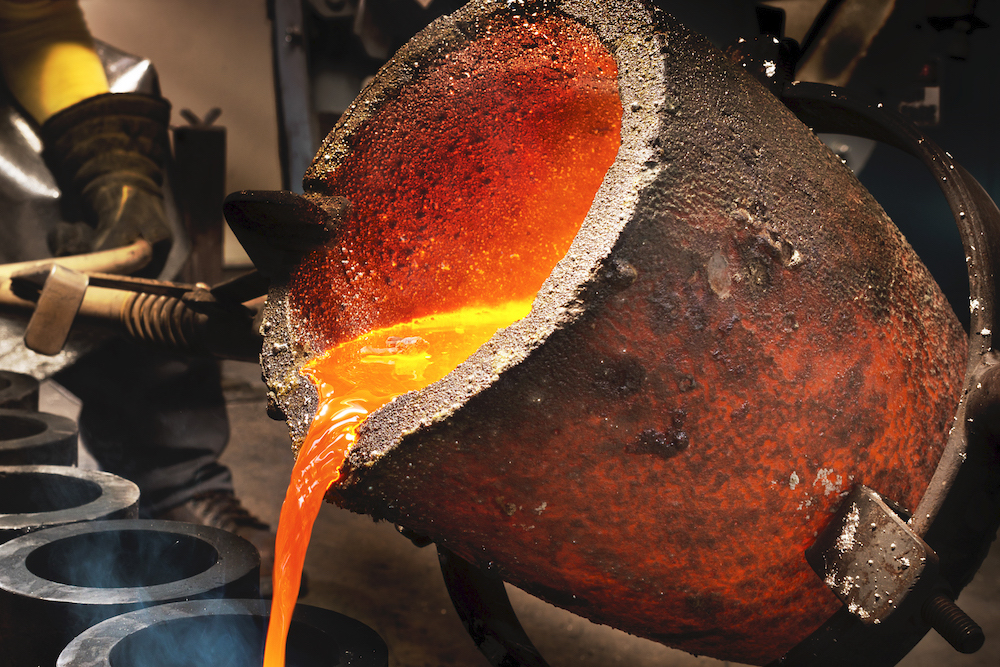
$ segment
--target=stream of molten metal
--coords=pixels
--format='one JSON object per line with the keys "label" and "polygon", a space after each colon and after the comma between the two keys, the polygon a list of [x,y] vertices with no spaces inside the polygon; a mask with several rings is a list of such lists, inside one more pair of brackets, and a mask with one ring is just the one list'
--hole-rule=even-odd
{"label": "stream of molten metal", "polygon": [[444,377],[470,356],[498,330],[527,315],[531,306],[531,299],[488,308],[467,307],[449,313],[429,316],[370,332],[356,339],[338,345],[306,365],[302,371],[316,386],[319,396],[319,407],[298,455],[281,511],[276,541],[276,555],[273,576],[273,597],[264,657],[264,667],[284,667],[288,631],[298,594],[305,557],[313,525],[327,491],[337,480],[348,453],[357,438],[357,431],[367,415],[401,395],[421,388]]}

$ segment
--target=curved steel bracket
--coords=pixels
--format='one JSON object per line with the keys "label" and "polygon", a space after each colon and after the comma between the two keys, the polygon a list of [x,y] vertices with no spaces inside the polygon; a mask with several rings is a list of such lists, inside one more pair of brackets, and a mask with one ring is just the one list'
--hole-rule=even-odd
{"label": "curved steel bracket", "polygon": [[520,623],[511,605],[502,580],[489,575],[444,547],[437,546],[439,558],[447,589],[465,628],[477,646],[493,667],[548,667],[546,663],[528,637]]}

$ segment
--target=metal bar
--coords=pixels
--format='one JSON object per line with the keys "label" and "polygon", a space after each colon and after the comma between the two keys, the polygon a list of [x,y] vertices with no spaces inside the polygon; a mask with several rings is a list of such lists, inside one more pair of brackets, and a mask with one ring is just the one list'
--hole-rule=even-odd
{"label": "metal bar", "polygon": [[454,605],[467,631],[483,654],[494,667],[547,667],[546,661],[542,658],[521,626],[511,605],[502,580],[488,575],[478,568],[446,549],[438,546],[438,554],[445,583]]}
{"label": "metal bar", "polygon": [[308,63],[302,4],[301,0],[271,0],[272,18],[272,39],[277,107],[279,123],[279,147],[282,171],[282,188],[302,194],[302,178],[311,163],[317,147],[310,109],[310,88],[308,76]]}
{"label": "metal bar", "polygon": [[191,252],[180,276],[185,281],[213,284],[221,281],[223,258],[223,227],[222,202],[225,196],[226,152],[226,129],[221,126],[210,125],[211,111],[199,124],[174,128],[174,160],[172,166],[172,183],[181,220],[191,244]]}

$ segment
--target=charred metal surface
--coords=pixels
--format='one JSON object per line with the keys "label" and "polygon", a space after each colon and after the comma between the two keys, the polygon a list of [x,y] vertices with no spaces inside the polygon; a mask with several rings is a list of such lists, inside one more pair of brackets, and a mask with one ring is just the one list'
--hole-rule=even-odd
{"label": "charred metal surface", "polygon": [[[964,334],[930,276],[883,212],[843,164],[766,90],[699,37],[641,3],[473,3],[420,34],[376,77],[326,142],[306,177],[306,187],[322,193],[322,177],[350,153],[352,136],[405,86],[416,83],[437,58],[477,38],[477,25],[502,12],[560,11],[592,30],[617,60],[622,111],[622,145],[574,242],[539,292],[530,315],[497,334],[444,380],[396,400],[370,416],[330,498],[344,507],[403,525],[526,590],[588,618],[697,653],[758,665],[779,658],[833,617],[842,604],[810,569],[802,555],[851,487],[860,482],[912,509],[921,506],[958,405],[966,347]],[[297,370],[322,347],[290,306],[287,288],[278,284],[270,293],[262,327],[266,342],[261,359],[276,410],[287,415],[294,442],[301,442],[316,409],[316,392]]]}

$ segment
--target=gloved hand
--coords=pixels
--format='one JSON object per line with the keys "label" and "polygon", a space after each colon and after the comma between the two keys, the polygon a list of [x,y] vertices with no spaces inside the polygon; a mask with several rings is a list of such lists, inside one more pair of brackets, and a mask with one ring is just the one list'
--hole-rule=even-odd
{"label": "gloved hand", "polygon": [[43,124],[41,134],[45,146],[44,156],[63,193],[63,210],[65,219],[85,224],[61,224],[49,238],[50,248],[56,256],[120,247],[143,237],[154,246],[154,270],[165,261],[171,240],[171,231],[166,219],[162,193],[163,167],[170,150],[167,132],[171,106],[163,98],[131,93],[108,93],[86,99],[54,115]]}

